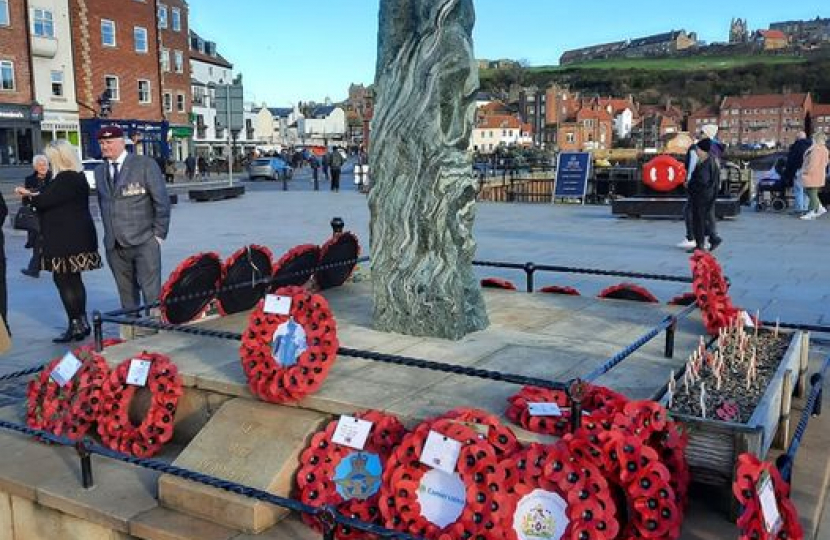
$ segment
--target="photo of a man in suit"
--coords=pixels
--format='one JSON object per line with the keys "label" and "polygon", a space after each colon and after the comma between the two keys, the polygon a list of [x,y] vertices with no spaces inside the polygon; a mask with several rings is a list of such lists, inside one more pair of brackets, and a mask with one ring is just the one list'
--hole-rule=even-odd
{"label": "photo of a man in suit", "polygon": [[170,220],[170,201],[161,170],[151,157],[127,153],[123,130],[116,126],[105,126],[100,129],[97,136],[105,162],[94,171],[100,210],[104,228],[104,244],[107,260],[113,274],[123,308],[133,308],[139,306],[142,299],[145,304],[156,301],[160,295],[161,283],[161,265],[160,246],[167,237]]}

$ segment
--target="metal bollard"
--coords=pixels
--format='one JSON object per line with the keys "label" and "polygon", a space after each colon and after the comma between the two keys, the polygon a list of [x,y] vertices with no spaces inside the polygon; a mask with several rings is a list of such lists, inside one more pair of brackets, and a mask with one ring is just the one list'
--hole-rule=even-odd
{"label": "metal bollard", "polygon": [[75,445],[76,452],[77,452],[80,459],[81,467],[82,484],[83,488],[88,489],[94,487],[94,482],[91,464],[91,455],[84,440],[78,440]]}
{"label": "metal bollard", "polygon": [[101,352],[103,349],[103,324],[101,312],[96,309],[93,313],[93,320],[94,342],[96,352]]}
{"label": "metal bollard", "polygon": [[[820,388],[817,393],[813,408],[810,414],[815,417],[821,415],[822,410],[822,404],[823,390],[824,389]],[[811,386],[815,386],[817,384],[823,385],[823,377],[820,373],[816,373],[811,376],[810,380]]]}
{"label": "metal bollard", "polygon": [[582,413],[582,401],[584,397],[586,387],[584,382],[579,379],[573,380],[568,389],[568,393],[571,410],[570,422],[571,426],[571,433],[575,432],[581,427]]}
{"label": "metal bollard", "polygon": [[332,230],[332,235],[335,236],[338,234],[342,233],[345,225],[344,220],[340,217],[333,217],[330,223]]}
{"label": "metal bollard", "polygon": [[524,266],[524,270],[526,274],[526,293],[532,293],[534,289],[534,280],[535,264],[532,262],[527,262]]}
{"label": "metal bollard", "polygon": [[323,526],[323,540],[334,540],[337,524],[335,519],[334,510],[331,506],[327,505],[321,509],[317,516]]}
{"label": "metal bollard", "polygon": [[675,335],[677,324],[677,317],[672,316],[672,321],[670,325],[666,328],[666,336],[665,349],[664,354],[665,358],[673,358],[674,349]]}

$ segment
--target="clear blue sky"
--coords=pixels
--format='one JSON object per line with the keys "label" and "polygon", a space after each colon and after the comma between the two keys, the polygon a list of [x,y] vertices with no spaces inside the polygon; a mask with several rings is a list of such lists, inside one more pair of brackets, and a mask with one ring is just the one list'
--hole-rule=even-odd
{"label": "clear blue sky", "polygon": [[[370,84],[374,78],[379,0],[189,0],[191,28],[208,40],[217,42],[217,48],[243,76],[247,98],[273,106],[286,106],[297,101],[321,101],[327,96],[336,101],[345,99],[350,82]],[[525,59],[532,65],[557,64],[559,56],[565,50],[599,43],[643,36],[681,28],[698,33],[698,38],[708,42],[727,41],[730,18],[739,17],[748,19],[750,30],[769,27],[769,22],[830,16],[827,0],[802,0],[795,2],[764,0],[730,0],[702,2],[668,2],[664,0],[591,0],[569,3],[559,0],[475,0],[477,18],[474,34],[476,58],[502,58]]]}

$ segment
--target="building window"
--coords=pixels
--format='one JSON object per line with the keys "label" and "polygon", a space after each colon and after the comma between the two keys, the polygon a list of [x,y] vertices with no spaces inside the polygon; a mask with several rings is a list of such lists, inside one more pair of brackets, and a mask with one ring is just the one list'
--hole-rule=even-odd
{"label": "building window", "polygon": [[157,12],[158,28],[162,29],[166,29],[168,25],[167,18],[167,6],[159,3]]}
{"label": "building window", "polygon": [[205,91],[204,87],[198,86],[192,86],[192,103],[195,105],[203,105],[205,102]]}
{"label": "building window", "polygon": [[110,100],[115,101],[120,101],[119,80],[117,76],[106,75],[105,78],[105,84]]}
{"label": "building window", "polygon": [[185,95],[180,93],[176,95],[176,106],[177,112],[185,112]]}
{"label": "building window", "polygon": [[171,10],[171,24],[172,30],[177,32],[181,31],[181,14],[179,8],[173,7]]}
{"label": "building window", "polygon": [[51,91],[53,97],[64,97],[64,75],[63,71],[51,71]]}
{"label": "building window", "polygon": [[163,101],[164,111],[167,112],[172,112],[172,96],[170,92],[165,92],[163,96]]}
{"label": "building window", "polygon": [[183,73],[183,66],[184,64],[183,59],[183,55],[182,51],[176,50],[174,53],[174,69],[176,73]]}
{"label": "building window", "polygon": [[54,38],[54,28],[52,12],[47,10],[35,8],[33,12],[32,22],[33,26],[33,35],[41,37]]}
{"label": "building window", "polygon": [[170,72],[170,57],[169,50],[162,48],[160,51],[160,62],[162,71],[166,72]]}
{"label": "building window", "polygon": [[8,26],[10,23],[9,11],[8,4],[8,0],[0,0],[0,25],[4,26]]}
{"label": "building window", "polygon": [[573,143],[575,142],[575,138],[574,133],[570,132],[569,132],[567,133],[566,134],[566,141],[569,143]]}
{"label": "building window", "polygon": [[14,64],[10,61],[2,60],[4,61],[0,61],[0,90],[15,90],[14,77]]}
{"label": "building window", "polygon": [[101,19],[101,29],[102,45],[109,47],[116,47],[116,31],[115,22],[107,19]]}
{"label": "building window", "polygon": [[148,51],[147,29],[145,28],[136,26],[134,29],[134,48],[136,52],[143,53],[147,53]]}
{"label": "building window", "polygon": [[148,80],[138,79],[138,99],[139,103],[146,104],[151,102],[150,81]]}

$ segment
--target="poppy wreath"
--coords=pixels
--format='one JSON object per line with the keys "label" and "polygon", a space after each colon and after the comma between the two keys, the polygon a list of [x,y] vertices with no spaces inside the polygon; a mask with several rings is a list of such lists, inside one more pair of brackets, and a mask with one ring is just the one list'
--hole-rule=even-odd
{"label": "poppy wreath", "polygon": [[[776,467],[769,463],[761,461],[752,454],[744,453],[739,456],[737,463],[737,473],[732,488],[733,494],[744,508],[743,512],[737,522],[740,533],[740,540],[764,540],[768,539],[783,540],[799,540],[804,538],[804,532],[799,520],[796,508],[789,498],[790,492],[790,486],[784,481]],[[780,530],[773,536],[767,532],[758,494],[758,483],[764,471],[770,476],[777,505],[782,524]]]}
{"label": "poppy wreath", "polygon": [[694,292],[686,292],[672,298],[672,299],[667,302],[668,305],[684,306],[688,306],[693,304],[697,301],[697,297]]}
{"label": "poppy wreath", "polygon": [[181,377],[176,366],[166,355],[144,352],[134,358],[151,362],[146,385],[151,394],[150,406],[140,425],[134,425],[129,417],[129,407],[138,387],[126,383],[127,377],[133,358],[127,359],[111,371],[102,388],[102,402],[98,424],[98,432],[104,445],[114,450],[137,457],[144,458],[154,456],[173,435],[175,414],[178,402],[183,393]]}
{"label": "poppy wreath", "polygon": [[[561,538],[565,540],[610,540],[616,538],[619,531],[619,525],[615,516],[617,510],[607,483],[596,466],[580,455],[571,453],[564,443],[559,442],[550,446],[534,443],[496,466],[493,471],[486,473],[487,482],[503,486],[496,496],[502,510],[500,526],[506,540],[516,540],[530,536],[542,538]],[[569,523],[563,529],[557,530],[557,521],[553,516],[532,512],[522,506],[540,495],[549,499],[555,497],[562,506]],[[542,490],[547,493],[539,494],[536,490]],[[518,527],[523,535],[519,537]]]}
{"label": "poppy wreath", "polygon": [[598,295],[599,298],[613,299],[634,301],[652,303],[657,303],[658,299],[653,294],[643,287],[630,283],[621,283],[616,285],[610,286],[602,290]]}
{"label": "poppy wreath", "polygon": [[[301,501],[312,506],[334,506],[339,513],[370,523],[381,525],[382,521],[378,506],[381,477],[368,479],[370,460],[383,467],[393,450],[403,440],[406,430],[397,417],[377,411],[367,411],[353,416],[373,423],[372,428],[363,450],[359,451],[332,442],[332,437],[339,421],[332,421],[324,429],[313,436],[309,445],[300,456],[300,467],[296,475],[298,496]],[[365,537],[365,533],[343,525],[338,525],[334,536],[341,540]],[[351,471],[360,476],[353,482],[349,482],[349,476],[337,479],[338,469],[345,460],[350,460]],[[324,528],[319,519],[303,513],[303,520],[316,531],[323,532]],[[353,495],[347,499],[344,495]]]}
{"label": "poppy wreath", "polygon": [[[516,394],[508,398],[509,405],[505,415],[509,420],[525,429],[533,432],[561,436],[570,432],[570,400],[566,391],[529,386],[525,386]],[[615,414],[620,411],[628,400],[625,396],[605,387],[586,384],[586,389],[582,404],[583,411],[588,414],[583,419],[583,427],[593,430],[609,430]],[[556,403],[560,408],[562,415],[558,417],[532,416],[529,411],[528,403]]]}
{"label": "poppy wreath", "polygon": [[[265,314],[263,300],[251,313],[248,325],[242,336],[240,359],[252,393],[264,401],[275,403],[293,402],[317,391],[322,385],[336,358],[339,343],[337,337],[335,319],[325,298],[320,295],[311,293],[299,286],[280,288],[276,294],[292,297],[289,315]],[[306,335],[306,349],[300,353],[293,365],[285,366],[278,363],[274,356],[273,347],[274,335],[280,327],[291,319],[302,327]]]}
{"label": "poppy wreath", "polygon": [[27,409],[26,422],[29,427],[46,431],[75,440],[82,438],[98,418],[102,400],[102,387],[109,374],[109,368],[104,358],[94,352],[91,347],[82,347],[73,352],[81,363],[79,370],[62,388],[51,377],[52,372],[63,359],[63,357],[56,358],[34,379],[29,382],[27,389]]}
{"label": "poppy wreath", "polygon": [[567,435],[561,440],[567,446],[570,453],[587,460],[599,469],[611,488],[620,516],[627,516],[626,521],[620,523],[621,531],[616,538],[623,540],[646,538],[676,540],[679,536],[684,515],[677,505],[676,496],[670,482],[670,472],[660,460],[657,451],[643,443],[639,437],[620,430],[608,431],[592,435],[580,430],[575,435]]}
{"label": "poppy wreath", "polygon": [[500,458],[509,457],[521,449],[521,445],[513,432],[508,427],[503,424],[499,418],[485,411],[478,409],[459,407],[442,415],[437,419],[448,419],[469,425],[475,429],[475,425],[483,426],[487,429],[487,434],[485,438],[493,447]]}
{"label": "poppy wreath", "polygon": [[483,288],[492,288],[508,290],[517,290],[515,285],[511,281],[499,278],[491,277],[482,279],[480,283]]}
{"label": "poppy wreath", "polygon": [[690,258],[693,276],[693,282],[692,287],[700,309],[705,327],[709,334],[715,336],[721,328],[730,326],[741,311],[733,305],[728,293],[728,285],[723,276],[722,270],[716,259],[709,253],[698,250]]}
{"label": "poppy wreath", "polygon": [[539,289],[539,292],[543,293],[564,294],[562,295],[580,296],[579,290],[569,286],[562,286],[552,285],[550,286],[546,286]]}
{"label": "poppy wreath", "polygon": [[320,257],[320,249],[317,245],[309,244],[304,244],[293,247],[287,252],[274,264],[270,291],[274,291],[281,287],[292,286],[301,286],[307,283],[315,271],[318,265]]}
{"label": "poppy wreath", "polygon": [[[497,497],[503,486],[487,482],[482,470],[495,470],[499,459],[494,447],[485,440],[472,428],[451,419],[432,419],[419,424],[414,431],[408,433],[394,450],[384,468],[379,506],[386,527],[433,540],[453,540],[461,538],[474,538],[482,540],[496,540],[504,537],[498,526],[501,509]],[[443,526],[437,525],[422,515],[422,507],[419,498],[422,480],[432,469],[419,460],[430,430],[461,442],[462,446],[456,468],[458,477],[465,487],[465,499],[463,508],[456,520]]]}
{"label": "poppy wreath", "polygon": [[[273,259],[272,251],[264,246],[253,244],[241,248],[235,252],[223,263],[222,278],[222,288],[231,285],[239,286],[246,282],[257,282],[248,287],[242,287],[219,292],[217,296],[217,309],[222,316],[247,310],[253,307],[261,296],[262,297],[269,283],[261,282],[272,275]],[[229,283],[232,279],[234,283]]]}
{"label": "poppy wreath", "polygon": [[182,324],[196,319],[206,311],[215,295],[202,296],[187,300],[179,300],[168,305],[170,299],[189,294],[207,292],[218,288],[223,278],[223,268],[220,256],[214,252],[194,254],[182,261],[176,269],[172,272],[162,288],[160,295],[160,309],[162,320],[174,324]]}
{"label": "poppy wreath", "polygon": [[323,290],[343,285],[351,276],[357,264],[357,260],[360,255],[360,246],[357,236],[349,231],[335,234],[320,247],[319,263],[321,268],[316,271],[314,275],[316,284]]}

